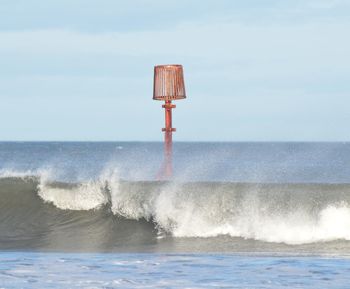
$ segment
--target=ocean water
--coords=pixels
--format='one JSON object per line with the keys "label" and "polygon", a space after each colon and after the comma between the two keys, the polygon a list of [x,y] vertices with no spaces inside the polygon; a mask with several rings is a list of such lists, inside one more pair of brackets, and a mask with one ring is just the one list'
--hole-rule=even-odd
{"label": "ocean water", "polygon": [[350,280],[350,143],[174,143],[174,175],[171,180],[159,181],[157,176],[163,160],[163,143],[122,142],[90,143],[86,142],[0,142],[0,288],[252,288],[349,288]]}
{"label": "ocean water", "polygon": [[209,254],[90,254],[24,253],[20,254],[8,253],[2,253],[0,267],[1,288],[159,288],[349,288],[349,261],[343,258],[327,257],[314,258],[306,257],[282,257]]}

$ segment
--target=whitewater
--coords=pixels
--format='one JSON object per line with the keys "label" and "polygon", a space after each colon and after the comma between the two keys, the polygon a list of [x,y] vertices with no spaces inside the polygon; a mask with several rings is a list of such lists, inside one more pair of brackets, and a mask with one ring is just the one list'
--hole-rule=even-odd
{"label": "whitewater", "polygon": [[0,288],[12,289],[23,288],[291,288],[348,288],[350,259],[350,143],[174,143],[174,174],[172,180],[158,181],[157,176],[163,160],[163,144],[154,142],[0,142]]}
{"label": "whitewater", "polygon": [[[60,227],[65,222],[74,221],[75,212],[79,215],[87,214],[80,226],[82,231],[85,225],[91,231],[94,227],[94,223],[86,223],[89,219],[98,224],[102,221],[95,217],[101,215],[100,211],[116,222],[127,220],[146,222],[153,226],[150,231],[156,231],[158,238],[174,237],[179,238],[199,237],[203,238],[224,236],[237,237],[255,240],[293,245],[340,240],[350,240],[350,185],[318,184],[267,184],[204,182],[179,183],[175,182],[140,181],[127,181],[119,180],[115,172],[111,172],[107,177],[106,173],[97,180],[78,183],[53,182],[47,179],[47,175],[35,176],[20,174],[0,178],[0,192],[1,196],[0,215],[10,218],[9,224],[5,224],[10,232],[2,228],[2,240],[8,233],[13,234],[14,221],[23,213],[26,217],[21,226],[26,223],[26,231],[20,234],[33,233],[38,226],[42,232]],[[60,221],[46,228],[37,221],[32,220],[31,211],[36,219],[46,218],[51,215],[50,209],[55,217],[60,216]],[[72,222],[73,231],[78,223]],[[8,217],[12,214],[18,214],[12,218]]]}

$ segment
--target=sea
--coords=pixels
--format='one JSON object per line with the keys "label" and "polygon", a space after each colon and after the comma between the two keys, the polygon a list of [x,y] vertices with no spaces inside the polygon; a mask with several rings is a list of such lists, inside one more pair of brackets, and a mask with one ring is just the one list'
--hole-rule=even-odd
{"label": "sea", "polygon": [[173,146],[173,175],[169,178],[160,178],[163,161],[163,144],[159,142],[0,142],[0,289],[37,288],[298,288],[350,288],[350,143],[330,142],[175,142]]}

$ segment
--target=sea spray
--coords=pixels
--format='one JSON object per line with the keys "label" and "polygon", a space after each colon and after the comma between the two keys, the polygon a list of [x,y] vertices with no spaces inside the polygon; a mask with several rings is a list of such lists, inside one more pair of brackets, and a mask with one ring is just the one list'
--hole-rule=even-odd
{"label": "sea spray", "polygon": [[[266,186],[246,186],[243,194],[241,188],[232,184],[231,190],[227,190],[227,186],[211,185],[213,190],[208,189],[204,184],[186,184],[166,183],[147,191],[145,184],[139,186],[135,191],[131,186],[121,186],[112,199],[113,213],[132,219],[138,220],[142,218],[153,221],[158,228],[175,237],[214,237],[222,235],[272,242],[291,244],[302,244],[329,241],[339,239],[350,240],[350,209],[348,200],[338,200],[345,195],[341,191],[332,201],[325,195],[317,196],[317,192],[308,192],[309,197],[300,199],[300,192],[288,192],[281,186],[282,191],[277,194],[273,191],[278,189],[278,185],[272,186],[272,192],[266,191]],[[299,186],[294,187],[300,190]]]}
{"label": "sea spray", "polygon": [[[69,221],[70,212],[84,212],[93,211],[88,216],[95,222],[106,222],[100,218],[100,213],[105,218],[135,221],[127,229],[131,232],[136,223],[146,221],[164,237],[169,236],[177,238],[205,238],[225,236],[276,243],[295,245],[342,240],[350,240],[350,185],[344,184],[256,184],[208,182],[183,182],[131,181],[121,180],[116,168],[108,168],[103,171],[98,178],[74,183],[56,181],[54,171],[46,169],[24,172],[3,172],[0,181],[1,214],[9,221],[8,228],[11,228],[11,219],[18,219],[20,214],[35,212],[35,221],[42,213],[50,214],[50,209],[58,221],[61,209],[66,224],[74,221]],[[30,214],[22,218],[29,228],[37,224],[31,224]],[[49,231],[55,230],[55,222],[50,225]],[[27,206],[24,208],[8,208],[12,206]],[[109,226],[114,226],[114,220]],[[83,222],[78,226],[85,226]],[[20,201],[29,199],[24,203]],[[47,229],[42,227],[43,232]]]}
{"label": "sea spray", "polygon": [[60,209],[81,210],[97,209],[109,202],[113,214],[129,219],[136,220],[144,219],[153,222],[158,229],[176,237],[214,237],[222,235],[272,242],[291,244],[300,244],[341,239],[350,240],[350,209],[347,201],[336,201],[316,206],[312,204],[312,200],[303,205],[296,199],[289,201],[294,196],[281,192],[276,198],[276,194],[264,191],[260,192],[260,186],[252,187],[243,193],[232,185],[231,190],[219,190],[220,186],[211,185],[214,190],[208,190],[203,184],[161,183],[148,185],[142,182],[130,183],[119,180],[115,171],[105,171],[98,180],[85,182],[69,188],[61,188],[53,187],[42,179],[39,186],[39,195],[47,202],[51,202]]}
{"label": "sea spray", "polygon": [[40,175],[40,181],[38,185],[38,195],[46,202],[52,203],[52,204],[61,209],[76,210],[86,210],[97,209],[109,202],[108,187],[109,186],[113,187],[111,191],[115,191],[117,187],[114,182],[115,178],[114,176],[115,172],[105,172],[96,180],[90,180],[76,184],[62,186],[53,185],[52,180],[52,176],[49,171],[44,173]]}

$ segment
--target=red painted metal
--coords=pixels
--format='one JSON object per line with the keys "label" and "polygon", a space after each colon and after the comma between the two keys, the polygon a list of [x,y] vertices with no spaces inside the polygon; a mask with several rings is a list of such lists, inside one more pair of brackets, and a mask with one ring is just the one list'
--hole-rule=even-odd
{"label": "red painted metal", "polygon": [[186,94],[185,89],[182,65],[158,65],[154,67],[154,84],[153,99],[156,100],[164,100],[162,101],[182,99],[186,98]]}
{"label": "red painted metal", "polygon": [[172,109],[176,107],[175,105],[170,102],[173,100],[182,99],[186,98],[185,86],[184,84],[183,69],[181,65],[159,65],[154,67],[154,81],[153,100],[161,100],[165,101],[165,104],[161,106],[165,109],[165,126],[162,130],[164,133],[164,162],[161,170],[158,175],[159,179],[169,179],[172,175],[172,132],[176,131],[176,129],[172,127]]}

